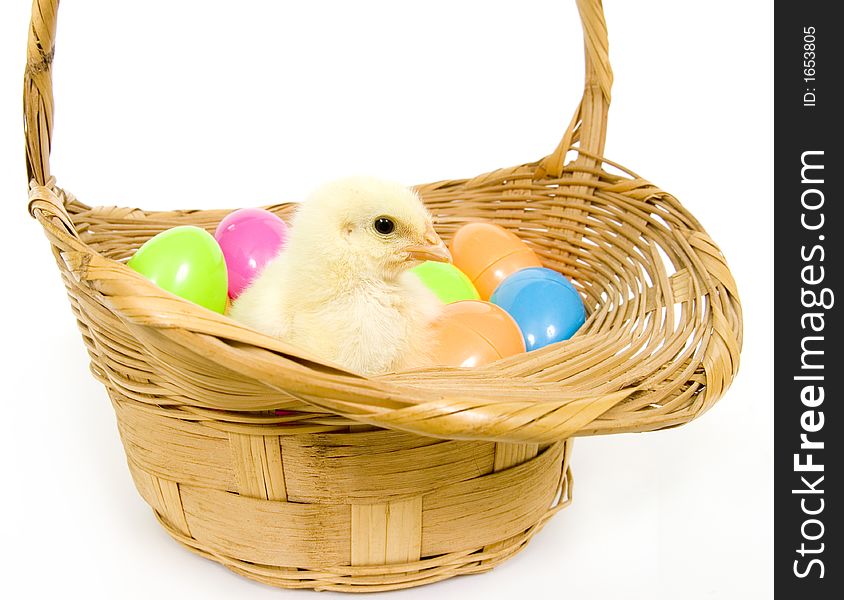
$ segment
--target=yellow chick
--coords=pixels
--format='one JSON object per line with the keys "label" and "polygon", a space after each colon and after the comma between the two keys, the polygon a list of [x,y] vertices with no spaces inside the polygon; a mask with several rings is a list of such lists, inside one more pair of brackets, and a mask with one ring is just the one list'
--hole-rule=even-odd
{"label": "yellow chick", "polygon": [[300,347],[319,357],[361,374],[375,375],[428,364],[432,341],[431,324],[440,314],[442,303],[409,269],[426,260],[451,261],[447,247],[434,230],[430,215],[414,191],[395,183],[369,177],[355,177],[336,181],[319,188],[299,207],[286,247],[233,303],[229,316],[251,327]]}

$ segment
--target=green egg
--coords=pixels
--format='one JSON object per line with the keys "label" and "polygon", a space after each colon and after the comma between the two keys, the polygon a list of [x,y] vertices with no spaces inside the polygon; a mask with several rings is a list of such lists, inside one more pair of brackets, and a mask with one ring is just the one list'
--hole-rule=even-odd
{"label": "green egg", "polygon": [[479,300],[480,296],[469,278],[453,264],[430,261],[426,261],[410,270],[416,276],[446,304],[463,300]]}
{"label": "green egg", "polygon": [[157,234],[141,246],[127,264],[132,269],[144,276],[163,289],[190,301],[222,314],[226,307],[228,277],[224,256],[214,237],[203,229],[193,226],[178,226]]}

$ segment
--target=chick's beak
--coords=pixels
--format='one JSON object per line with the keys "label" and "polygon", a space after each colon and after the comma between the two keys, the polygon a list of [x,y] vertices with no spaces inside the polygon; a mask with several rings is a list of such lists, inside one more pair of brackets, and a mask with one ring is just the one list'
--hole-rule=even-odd
{"label": "chick's beak", "polygon": [[431,231],[425,237],[424,244],[406,246],[402,250],[408,254],[410,260],[429,261],[444,262],[448,263],[452,262],[452,257],[446,245],[435,232]]}

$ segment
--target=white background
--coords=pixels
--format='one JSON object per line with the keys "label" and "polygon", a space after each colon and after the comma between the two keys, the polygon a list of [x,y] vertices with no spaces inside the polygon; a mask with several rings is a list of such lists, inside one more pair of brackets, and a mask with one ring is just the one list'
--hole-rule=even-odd
{"label": "white background", "polygon": [[[56,122],[52,166],[60,184],[87,203],[161,208],[234,207],[298,199],[317,182],[343,174],[373,173],[409,184],[465,176],[536,159],[553,150],[572,114],[582,85],[582,40],[573,0],[515,2],[310,2],[162,0],[64,2],[61,6],[55,67]],[[606,8],[615,78],[606,155],[675,194],[696,214],[723,250],[738,281],[745,310],[745,342],[739,378],[718,406],[689,426],[660,433],[581,439],[574,448],[575,498],[520,555],[491,572],[392,595],[396,598],[684,598],[754,599],[772,597],[772,302],[772,2],[720,0],[706,3],[608,0]],[[67,597],[83,591],[93,598],[313,598],[313,593],[274,590],[248,581],[183,550],[165,534],[132,486],[106,393],[87,373],[87,360],[44,236],[27,214],[20,101],[29,8],[28,0],[4,0],[0,9],[0,166],[3,354],[2,505],[5,597]]]}

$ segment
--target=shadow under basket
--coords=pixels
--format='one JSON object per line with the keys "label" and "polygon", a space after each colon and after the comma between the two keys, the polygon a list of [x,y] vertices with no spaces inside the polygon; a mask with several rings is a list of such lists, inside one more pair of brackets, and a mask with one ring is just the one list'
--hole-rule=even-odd
{"label": "shadow under basket", "polygon": [[[446,242],[462,224],[480,220],[501,224],[529,244],[545,264],[572,279],[587,306],[587,322],[570,340],[474,369],[427,369],[366,378],[303,355],[297,349],[167,293],[125,266],[125,261],[151,236],[176,225],[194,224],[211,232],[228,210],[148,212],[137,209],[87,206],[57,186],[48,166],[53,125],[52,64],[58,0],[34,0],[23,95],[31,212],[48,238],[90,358],[92,373],[108,390],[135,485],[167,531],[184,546],[247,577],[275,586],[348,591],[378,591],[412,586],[487,570],[519,551],[552,515],[570,502],[572,487],[569,460],[574,436],[655,430],[684,424],[712,406],[735,378],[742,339],[742,317],[735,282],[719,249],[697,221],[672,195],[602,157],[612,80],[601,1],[577,0],[585,39],[586,81],[583,97],[557,148],[544,159],[468,178],[416,186]],[[267,207],[287,219],[295,204]]]}

